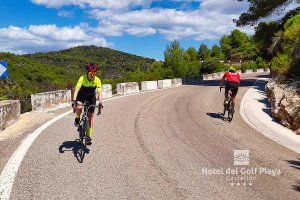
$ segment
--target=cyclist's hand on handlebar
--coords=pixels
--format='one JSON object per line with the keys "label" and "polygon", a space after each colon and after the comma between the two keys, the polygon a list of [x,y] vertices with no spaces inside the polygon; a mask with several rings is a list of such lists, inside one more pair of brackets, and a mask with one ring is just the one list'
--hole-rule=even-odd
{"label": "cyclist's hand on handlebar", "polygon": [[74,100],[72,102],[72,108],[75,109],[76,107],[77,102],[78,101]]}
{"label": "cyclist's hand on handlebar", "polygon": [[97,115],[101,114],[102,108],[103,110],[103,106],[102,102],[99,102],[98,107],[98,111]]}

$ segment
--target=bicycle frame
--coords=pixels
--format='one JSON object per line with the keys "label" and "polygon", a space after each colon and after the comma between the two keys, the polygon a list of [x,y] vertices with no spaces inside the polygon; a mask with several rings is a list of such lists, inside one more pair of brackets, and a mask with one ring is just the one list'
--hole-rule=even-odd
{"label": "bicycle frame", "polygon": [[[228,100],[228,104],[226,105],[224,105],[223,116],[225,116],[225,112],[228,111],[228,119],[230,123],[233,117],[234,111],[234,109],[232,101],[232,91],[230,90],[227,92],[229,93]],[[221,86],[220,89],[221,92],[221,88],[224,88],[224,86]]]}
{"label": "bicycle frame", "polygon": [[82,163],[86,152],[88,150],[86,146],[86,144],[87,136],[86,138],[88,128],[89,126],[89,120],[88,111],[90,107],[98,107],[99,109],[97,115],[101,114],[100,106],[92,105],[87,101],[86,101],[82,104],[76,104],[82,106],[83,106],[83,114],[80,120],[78,129],[79,135],[80,147],[79,151],[79,155],[81,160],[78,159],[80,163]]}

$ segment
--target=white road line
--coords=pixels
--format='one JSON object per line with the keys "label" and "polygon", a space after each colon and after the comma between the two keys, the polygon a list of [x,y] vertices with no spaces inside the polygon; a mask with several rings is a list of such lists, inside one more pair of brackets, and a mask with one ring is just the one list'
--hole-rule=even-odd
{"label": "white road line", "polygon": [[22,143],[16,150],[7,163],[4,168],[0,176],[0,200],[7,200],[9,199],[13,184],[20,165],[26,153],[34,141],[41,133],[41,132],[49,126],[56,121],[69,114],[73,112],[71,110],[56,117],[41,126],[27,137]]}
{"label": "white road line", "polygon": [[[27,152],[30,147],[35,140],[45,129],[58,120],[73,112],[73,110],[64,113],[58,116],[47,122],[41,126],[27,137],[16,150],[7,163],[1,173],[0,178],[0,200],[9,200],[12,189],[16,175],[23,159]],[[105,103],[105,101],[109,101],[115,99],[123,98],[129,96],[145,93],[157,91],[162,89],[154,89],[156,90],[144,91],[137,93],[124,95],[120,96],[116,96],[108,99],[103,100]],[[178,88],[176,87],[172,87],[168,88],[162,88],[165,89]]]}

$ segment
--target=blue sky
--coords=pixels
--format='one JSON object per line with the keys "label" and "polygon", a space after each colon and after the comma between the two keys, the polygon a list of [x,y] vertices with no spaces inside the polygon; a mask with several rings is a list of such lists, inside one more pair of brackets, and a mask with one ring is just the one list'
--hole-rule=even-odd
{"label": "blue sky", "polygon": [[[106,47],[134,54],[159,60],[163,60],[163,53],[167,45],[175,39],[179,40],[183,48],[193,47],[197,50],[202,43],[206,44],[210,47],[214,44],[218,44],[219,39],[224,35],[228,35],[232,30],[236,28],[232,20],[248,9],[248,3],[234,0],[171,0],[167,1],[163,0],[0,0],[1,6],[0,35],[0,52],[11,52],[19,54],[51,51],[64,49],[80,45],[93,45]],[[253,33],[253,27],[248,27],[240,29],[249,34]]]}

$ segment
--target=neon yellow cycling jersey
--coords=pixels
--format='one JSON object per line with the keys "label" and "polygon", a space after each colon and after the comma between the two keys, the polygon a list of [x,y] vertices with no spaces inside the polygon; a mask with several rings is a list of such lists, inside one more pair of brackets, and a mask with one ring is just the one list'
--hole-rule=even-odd
{"label": "neon yellow cycling jersey", "polygon": [[76,85],[76,88],[80,89],[79,92],[84,94],[87,95],[94,95],[95,93],[96,87],[97,89],[97,91],[100,92],[102,91],[101,82],[100,80],[96,75],[92,81],[89,80],[86,75],[84,75],[80,77]]}

